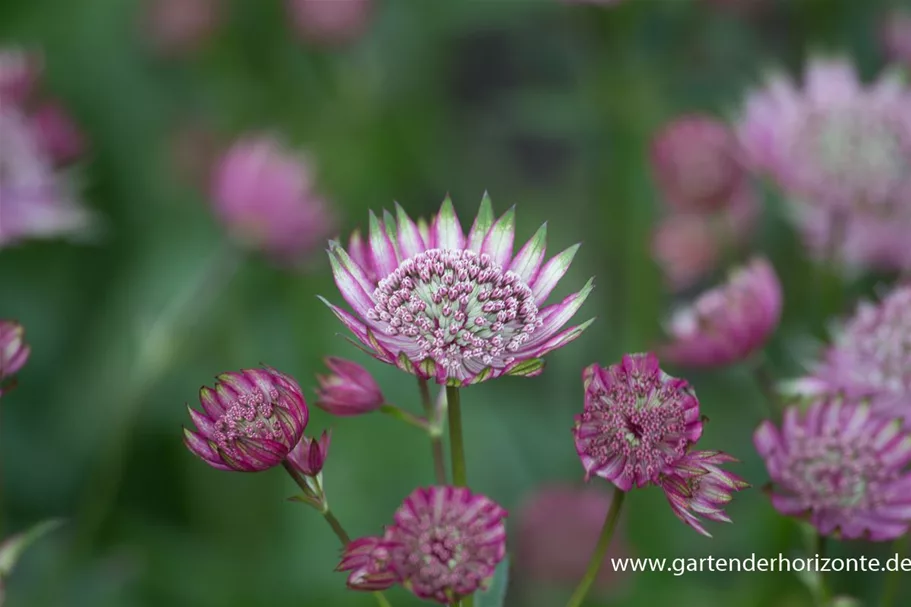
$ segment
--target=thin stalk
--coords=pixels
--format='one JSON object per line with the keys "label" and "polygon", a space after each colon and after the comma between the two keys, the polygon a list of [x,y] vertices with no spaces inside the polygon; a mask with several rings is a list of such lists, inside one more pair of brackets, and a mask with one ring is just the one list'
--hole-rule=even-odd
{"label": "thin stalk", "polygon": [[430,425],[429,421],[423,419],[395,405],[389,404],[383,404],[378,411],[418,428],[430,434]]}
{"label": "thin stalk", "polygon": [[457,486],[467,486],[467,477],[460,403],[460,393],[458,387],[447,386],[446,390],[448,411],[450,443],[453,484]]}
{"label": "thin stalk", "polygon": [[774,376],[770,370],[768,362],[765,353],[759,353],[757,357],[752,361],[751,368],[752,373],[765,402],[765,411],[773,421],[777,418],[780,412],[779,397],[775,387],[775,381]]}
{"label": "thin stalk", "polygon": [[422,403],[427,419],[430,424],[429,435],[433,458],[436,483],[444,486],[447,482],[447,477],[445,465],[445,459],[442,441],[440,424],[441,420],[438,417],[438,413],[435,409],[427,380],[423,378],[418,378],[418,382]]}
{"label": "thin stalk", "polygon": [[[894,571],[888,572],[883,587],[882,595],[880,601],[880,607],[892,607],[899,590],[901,578],[901,570],[897,567]],[[901,562],[902,555],[906,553],[909,535],[905,535],[896,539],[892,545],[896,556],[899,557],[899,562]]]}
{"label": "thin stalk", "polygon": [[568,602],[567,607],[580,607],[588,593],[600,570],[615,529],[626,493],[614,488],[612,501],[597,543],[585,574]]}
{"label": "thin stalk", "polygon": [[[325,509],[321,513],[343,546],[344,547],[351,543],[351,538],[340,522],[326,505]],[[283,460],[282,465],[291,477],[299,487],[306,492],[309,490],[305,480],[301,475],[287,460]],[[372,593],[380,607],[391,607],[391,605],[382,592],[374,592]]]}

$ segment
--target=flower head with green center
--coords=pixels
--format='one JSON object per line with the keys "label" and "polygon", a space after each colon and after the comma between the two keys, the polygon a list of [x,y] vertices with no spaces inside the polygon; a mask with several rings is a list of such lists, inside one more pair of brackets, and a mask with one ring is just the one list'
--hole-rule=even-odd
{"label": "flower head with green center", "polygon": [[898,421],[874,415],[870,406],[845,402],[838,399],[818,399],[803,410],[795,405],[786,410],[781,429],[766,421],[755,431],[754,444],[765,461],[772,484],[770,492],[773,506],[782,514],[805,517],[822,535],[853,539],[861,538],[879,541],[894,539],[908,532],[911,516],[911,436]]}
{"label": "flower head with green center", "polygon": [[329,254],[336,283],[355,315],[329,303],[331,309],[374,357],[425,379],[456,386],[470,384],[505,375],[537,375],[543,368],[542,356],[576,339],[591,322],[563,329],[591,292],[592,282],[557,305],[542,305],[569,267],[578,245],[571,247],[545,263],[545,226],[514,256],[514,213],[511,209],[495,222],[489,199],[485,196],[473,227],[466,236],[448,198],[431,224],[416,223],[398,206],[396,219],[387,213],[382,221],[371,213],[369,243],[354,235],[348,250],[331,242]]}

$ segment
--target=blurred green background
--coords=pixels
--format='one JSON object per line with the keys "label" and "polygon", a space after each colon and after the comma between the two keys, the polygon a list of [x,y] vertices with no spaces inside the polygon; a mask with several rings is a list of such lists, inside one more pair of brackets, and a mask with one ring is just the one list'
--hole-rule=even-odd
{"label": "blurred green background", "polygon": [[[84,197],[107,221],[102,239],[90,245],[36,242],[0,252],[0,316],[21,320],[34,351],[15,392],[2,400],[2,535],[51,516],[71,521],[27,554],[9,584],[8,607],[132,607],[369,606],[373,597],[344,591],[344,575],[334,573],[338,542],[316,512],[285,500],[295,489],[280,470],[248,475],[214,471],[189,454],[181,443],[180,426],[189,422],[183,405],[218,372],[267,363],[295,376],[312,399],[314,379],[328,353],[353,358],[374,372],[389,400],[418,411],[417,390],[412,379],[369,359],[336,335],[343,330],[315,295],[341,302],[322,254],[307,273],[282,270],[250,256],[227,281],[209,268],[223,259],[223,236],[207,210],[206,199],[174,171],[173,136],[185,125],[201,124],[227,137],[258,129],[274,129],[314,154],[321,188],[342,218],[343,234],[366,223],[367,213],[399,202],[415,216],[432,213],[448,191],[464,224],[469,224],[485,189],[499,212],[517,204],[519,241],[547,220],[552,253],[583,240],[575,265],[555,295],[562,296],[595,274],[597,288],[578,318],[599,317],[582,339],[550,356],[542,377],[489,382],[463,391],[470,484],[514,511],[539,483],[582,480],[569,429],[582,403],[581,368],[595,360],[607,364],[654,344],[672,301],[649,254],[649,237],[660,208],[645,158],[650,136],[665,121],[685,110],[729,115],[770,64],[798,69],[809,49],[849,53],[868,77],[884,66],[875,35],[884,0],[782,0],[753,18],[696,0],[630,0],[618,7],[572,6],[553,0],[378,0],[366,34],[346,45],[318,46],[296,37],[278,0],[236,0],[225,23],[199,50],[180,56],[162,55],[147,41],[139,4],[126,0],[4,0],[0,5],[0,42],[44,50],[49,90],[63,99],[91,139],[91,156],[84,169]],[[801,544],[795,524],[778,518],[759,489],[767,477],[750,441],[763,403],[748,368],[688,374],[710,419],[701,447],[727,450],[743,461],[738,470],[757,488],[738,494],[730,510],[734,525],[711,525],[715,539],[703,538],[674,518],[659,490],[632,493],[623,526],[634,554],[647,557],[767,556],[796,553]],[[333,508],[352,534],[376,534],[411,488],[432,481],[426,437],[384,416],[334,419],[314,409],[309,432],[332,426],[335,432],[325,478]],[[874,277],[820,297],[794,236],[774,213],[767,213],[757,247],[774,259],[786,289],[785,320],[768,353],[782,377],[798,372],[805,342],[823,336],[827,318],[888,277]],[[810,596],[794,575],[778,573],[641,573],[625,582],[622,593],[590,600],[590,605],[810,606]],[[873,603],[885,575],[854,573],[835,579],[836,589]],[[513,588],[508,605],[552,607],[565,601],[571,588],[540,594]],[[891,555],[888,545],[835,544],[833,554]],[[395,589],[387,594],[397,607],[419,603]],[[202,288],[181,310],[173,304]]]}

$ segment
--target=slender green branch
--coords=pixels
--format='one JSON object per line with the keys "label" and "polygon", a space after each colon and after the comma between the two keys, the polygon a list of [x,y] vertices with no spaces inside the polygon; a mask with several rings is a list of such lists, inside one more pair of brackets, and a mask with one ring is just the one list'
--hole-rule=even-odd
{"label": "slender green branch", "polygon": [[614,488],[612,501],[597,543],[585,574],[568,602],[567,607],[580,607],[588,593],[600,570],[615,529],[626,493]]}
{"label": "slender green branch", "polygon": [[450,443],[453,484],[457,486],[467,486],[467,478],[460,403],[460,393],[458,387],[447,386],[446,391],[448,411]]}
{"label": "slender green branch", "polygon": [[389,404],[383,404],[378,411],[418,428],[426,432],[430,433],[430,423],[426,420],[415,415],[395,405]]}
{"label": "slender green branch", "polygon": [[428,434],[431,442],[436,484],[444,486],[447,482],[447,477],[445,465],[445,459],[442,441],[439,414],[435,409],[427,380],[422,378],[418,378],[419,388],[423,407],[430,426]]}

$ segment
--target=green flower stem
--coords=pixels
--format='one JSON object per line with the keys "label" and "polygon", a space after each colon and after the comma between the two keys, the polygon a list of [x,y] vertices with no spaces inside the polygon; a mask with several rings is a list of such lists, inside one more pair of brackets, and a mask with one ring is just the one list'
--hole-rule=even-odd
{"label": "green flower stem", "polygon": [[[467,477],[461,415],[460,394],[458,387],[446,386],[446,392],[449,428],[452,474],[454,486],[467,487]],[[473,596],[462,598],[461,607],[474,607]]]}
{"label": "green flower stem", "polygon": [[428,434],[430,439],[434,465],[436,483],[444,486],[447,482],[447,477],[445,465],[445,459],[442,441],[442,436],[441,421],[438,413],[435,409],[427,380],[423,378],[418,378],[419,387],[422,403],[427,420],[430,422]]}
{"label": "green flower stem", "polygon": [[[819,571],[818,578],[817,604],[821,607],[827,607],[831,599],[831,594],[826,582],[824,574]],[[815,552],[822,560],[826,557],[828,545],[827,538],[821,534],[817,532],[815,538]]]}
{"label": "green flower stem", "polygon": [[[344,547],[351,543],[351,538],[335,515],[333,514],[324,499],[324,507],[321,511],[322,515]],[[308,494],[309,488],[303,476],[285,459],[281,464],[298,486],[306,493]],[[372,593],[380,607],[391,607],[391,605],[382,592],[374,592]]]}
{"label": "green flower stem", "polygon": [[778,394],[776,388],[776,384],[774,376],[770,370],[768,360],[764,352],[760,352],[757,356],[748,363],[760,391],[765,402],[764,412],[773,420],[778,420],[781,408]]}
{"label": "green flower stem", "polygon": [[615,529],[626,493],[615,488],[613,494],[612,501],[598,540],[585,574],[568,602],[567,607],[580,607],[588,593],[600,570]]}
{"label": "green flower stem", "polygon": [[[894,571],[888,572],[884,584],[880,604],[881,607],[892,607],[899,588],[902,575],[899,567]],[[898,555],[900,560],[906,552],[909,537],[907,534],[896,539],[892,545],[894,552]]]}
{"label": "green flower stem", "polygon": [[426,432],[430,433],[430,425],[428,421],[413,414],[395,405],[389,404],[384,404],[379,409],[380,412],[418,428]]}

